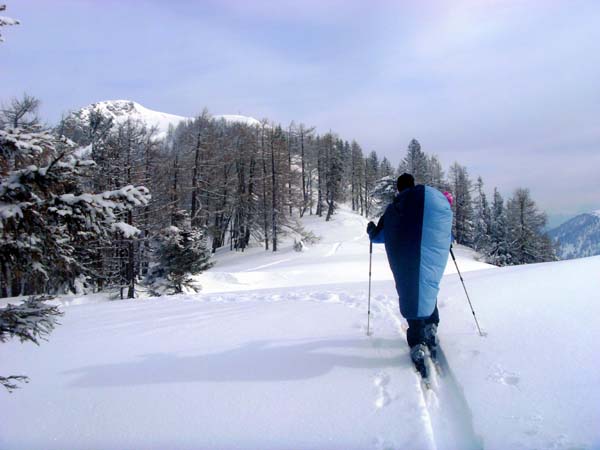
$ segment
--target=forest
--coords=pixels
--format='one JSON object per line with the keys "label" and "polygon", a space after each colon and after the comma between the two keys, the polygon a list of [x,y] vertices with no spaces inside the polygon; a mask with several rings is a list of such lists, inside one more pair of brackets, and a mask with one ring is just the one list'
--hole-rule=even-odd
{"label": "forest", "polygon": [[39,100],[28,95],[5,102],[0,113],[0,251],[3,256],[0,271],[0,296],[9,296],[114,290],[119,298],[182,292],[185,287],[192,287],[191,276],[210,268],[210,255],[223,246],[240,253],[250,246],[263,246],[266,251],[277,252],[282,235],[294,237],[298,250],[318,238],[303,230],[300,218],[314,214],[330,222],[341,203],[367,218],[376,218],[395,195],[395,178],[404,171],[414,175],[417,183],[426,184],[453,194],[453,233],[456,243],[474,248],[489,262],[500,266],[556,260],[552,242],[543,232],[546,220],[526,188],[518,189],[505,201],[496,187],[489,201],[480,176],[474,182],[466,167],[455,161],[446,172],[437,156],[424,152],[416,138],[409,143],[397,168],[373,151],[366,153],[356,141],[344,139],[334,132],[318,133],[314,127],[293,123],[285,126],[263,119],[258,126],[215,119],[205,110],[193,119],[181,122],[164,136],[143,122],[131,119],[117,121],[94,109],[83,119],[77,114],[66,115],[56,127],[44,126],[38,115]]}

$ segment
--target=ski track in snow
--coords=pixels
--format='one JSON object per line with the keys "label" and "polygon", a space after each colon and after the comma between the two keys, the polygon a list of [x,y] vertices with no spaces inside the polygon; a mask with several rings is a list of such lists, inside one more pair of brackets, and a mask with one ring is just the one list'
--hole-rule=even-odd
{"label": "ski track in snow", "polygon": [[335,255],[338,251],[342,244],[342,242],[336,242],[336,243],[332,245],[332,247],[330,251],[323,256],[327,257],[330,257]]}
{"label": "ski track in snow", "polygon": [[290,261],[294,258],[286,258],[284,259],[278,260],[273,262],[262,265],[244,270],[244,272],[250,272],[263,269],[269,267],[270,267],[286,262]]}
{"label": "ski track in snow", "polygon": [[[464,396],[462,387],[454,375],[441,348],[438,357],[443,375],[439,377],[433,377],[431,389],[427,389],[415,370],[415,388],[421,391],[422,401],[419,406],[419,411],[425,432],[430,436],[433,448],[441,450],[465,449],[466,450],[483,448],[483,442],[474,430],[472,414]],[[242,302],[260,300],[269,302],[288,301],[308,301],[334,303],[339,303],[351,308],[365,308],[366,291],[357,291],[352,294],[335,288],[326,290],[301,289],[281,295],[281,291],[276,289],[271,292],[265,291],[249,293],[211,294],[190,297],[190,301],[227,302]],[[383,319],[391,322],[401,336],[406,336],[407,323],[399,316],[397,300],[386,295],[376,295],[371,305],[373,322]],[[393,396],[389,391],[388,386],[393,375],[385,371],[379,371],[372,377],[376,393],[373,406],[378,410],[382,410],[393,401]],[[362,329],[364,325],[356,325]]]}
{"label": "ski track in snow", "polygon": [[[442,373],[439,377],[433,364],[429,368],[431,375],[431,388],[426,387],[419,374],[415,370],[415,377],[423,398],[423,408],[421,412],[426,430],[431,430],[436,449],[449,449],[474,450],[483,448],[483,441],[474,430],[472,413],[463,393],[463,389],[451,370],[441,346],[438,351],[438,360]],[[406,335],[407,326],[395,310],[396,306],[394,300],[388,299],[384,302],[380,302],[383,306],[388,319],[391,320],[401,334]]]}
{"label": "ski track in snow", "polygon": [[438,360],[442,370],[442,376],[434,375],[435,381],[431,389],[435,399],[429,403],[430,412],[435,433],[436,444],[439,449],[484,449],[483,441],[474,430],[472,412],[466,400],[461,386],[449,365],[441,346],[438,350]]}

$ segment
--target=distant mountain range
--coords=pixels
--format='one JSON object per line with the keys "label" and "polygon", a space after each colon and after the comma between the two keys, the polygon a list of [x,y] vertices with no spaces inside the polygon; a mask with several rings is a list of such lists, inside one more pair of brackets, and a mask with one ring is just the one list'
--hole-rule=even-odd
{"label": "distant mountain range", "polygon": [[569,259],[600,255],[600,210],[589,213],[581,214],[573,218],[548,232],[549,236],[558,242],[559,247],[558,256],[562,259]]}
{"label": "distant mountain range", "polygon": [[[177,126],[181,121],[192,120],[194,117],[186,117],[152,110],[147,108],[136,102],[129,100],[109,100],[91,104],[77,111],[70,114],[70,118],[79,121],[83,123],[87,123],[91,111],[95,110],[100,112],[107,117],[112,117],[116,123],[121,123],[130,118],[142,121],[148,125],[158,127],[158,138],[165,137],[170,125]],[[224,120],[231,123],[241,123],[249,125],[260,125],[260,121],[254,118],[240,115],[216,115],[212,117],[217,120]]]}

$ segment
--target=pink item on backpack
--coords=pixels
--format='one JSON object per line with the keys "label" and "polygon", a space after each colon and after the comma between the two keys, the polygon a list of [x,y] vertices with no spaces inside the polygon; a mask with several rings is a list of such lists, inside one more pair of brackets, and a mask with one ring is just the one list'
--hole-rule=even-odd
{"label": "pink item on backpack", "polygon": [[451,193],[447,191],[444,191],[443,194],[447,199],[451,207],[453,204],[453,197]]}

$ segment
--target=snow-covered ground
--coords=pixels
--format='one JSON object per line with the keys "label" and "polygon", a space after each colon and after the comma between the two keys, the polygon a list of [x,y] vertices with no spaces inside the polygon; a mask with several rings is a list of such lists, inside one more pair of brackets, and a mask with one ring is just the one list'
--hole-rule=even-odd
{"label": "snow-covered ground", "polygon": [[62,323],[41,347],[13,342],[0,345],[1,374],[28,374],[32,382],[11,394],[0,391],[0,449],[129,448],[371,449],[464,449],[600,448],[600,369],[595,343],[600,340],[600,257],[500,269],[476,261],[473,252],[459,248],[455,252],[478,317],[487,335],[480,338],[453,263],[449,262],[439,298],[443,373],[431,390],[424,390],[411,364],[392,279],[382,246],[374,246],[371,326],[373,334],[367,338],[368,243],[364,219],[342,209],[331,224],[310,216],[303,223],[323,239],[300,254],[292,250],[290,242],[275,254],[256,248],[241,254],[226,252],[217,254],[215,267],[198,278],[204,288],[201,294],[110,302],[99,296],[65,298]]}

